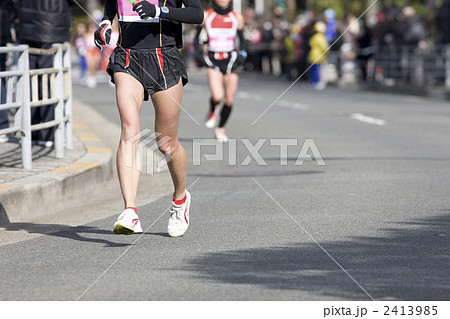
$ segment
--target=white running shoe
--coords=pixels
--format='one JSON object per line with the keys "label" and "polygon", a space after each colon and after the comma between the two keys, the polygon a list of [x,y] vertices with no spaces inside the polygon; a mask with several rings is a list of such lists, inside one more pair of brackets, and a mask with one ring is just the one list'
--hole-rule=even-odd
{"label": "white running shoe", "polygon": [[213,112],[210,111],[206,119],[205,126],[208,128],[212,128],[216,126],[217,114],[217,107],[216,110]]}
{"label": "white running shoe", "polygon": [[0,134],[0,143],[7,143],[9,140],[8,136],[6,134],[2,134],[1,136]]}
{"label": "white running shoe", "polygon": [[52,148],[54,144],[54,142],[52,141],[38,141],[37,144],[41,146],[43,146],[47,148]]}
{"label": "white running shoe", "polygon": [[96,80],[95,76],[88,76],[86,82],[86,86],[91,89],[96,88],[97,84],[97,80]]}
{"label": "white running shoe", "polygon": [[172,202],[172,207],[170,210],[171,215],[170,216],[168,226],[168,234],[172,237],[179,237],[183,235],[186,231],[189,225],[189,214],[191,201],[191,197],[190,193],[186,189],[186,199],[184,204],[178,205],[174,202]]}
{"label": "white running shoe", "polygon": [[216,139],[222,142],[228,142],[228,138],[225,132],[224,128],[219,128],[219,127],[215,129],[215,133]]}
{"label": "white running shoe", "polygon": [[136,233],[142,233],[142,229],[140,221],[138,217],[136,208],[132,208],[128,207],[120,214],[117,220],[114,224],[113,232],[116,234],[124,234],[126,235]]}

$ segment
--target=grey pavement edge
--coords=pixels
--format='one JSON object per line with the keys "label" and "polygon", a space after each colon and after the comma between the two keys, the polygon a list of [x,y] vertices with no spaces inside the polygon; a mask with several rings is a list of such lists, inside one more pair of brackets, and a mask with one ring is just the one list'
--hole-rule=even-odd
{"label": "grey pavement edge", "polygon": [[74,149],[65,151],[65,159],[54,159],[53,151],[37,146],[33,147],[33,169],[25,170],[20,167],[20,145],[11,143],[0,145],[0,211],[0,225],[11,222],[35,220],[41,217],[55,213],[75,200],[83,198],[90,198],[101,190],[100,186],[113,178],[112,169],[112,153],[110,148],[106,147],[100,138],[92,132],[91,127],[85,123],[94,118],[98,119],[101,115],[79,101],[74,101]]}

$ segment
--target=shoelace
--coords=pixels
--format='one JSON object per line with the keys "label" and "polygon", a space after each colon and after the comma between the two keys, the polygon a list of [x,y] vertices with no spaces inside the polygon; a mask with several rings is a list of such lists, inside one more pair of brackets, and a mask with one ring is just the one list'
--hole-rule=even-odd
{"label": "shoelace", "polygon": [[172,219],[172,217],[174,217],[180,220],[183,218],[183,214],[184,210],[183,211],[184,205],[180,205],[180,206],[173,204],[172,203],[172,207],[169,211]]}

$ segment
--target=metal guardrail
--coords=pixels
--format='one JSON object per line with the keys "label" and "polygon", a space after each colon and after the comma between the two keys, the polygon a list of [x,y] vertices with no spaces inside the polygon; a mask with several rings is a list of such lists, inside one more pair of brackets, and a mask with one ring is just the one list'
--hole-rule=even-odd
{"label": "metal guardrail", "polygon": [[374,81],[383,85],[393,86],[394,85],[413,85],[417,87],[423,87],[444,88],[450,91],[450,45],[430,47],[410,46],[406,46],[394,47],[380,47],[374,55],[375,67],[375,72]]}
{"label": "metal guardrail", "polygon": [[[0,47],[0,53],[6,54],[11,53],[19,54],[18,62],[15,70],[4,71],[0,72],[0,81],[7,80],[6,93],[6,103],[0,105],[0,110],[10,109],[15,111],[13,125],[8,128],[0,130],[0,134],[8,134],[20,132],[22,153],[22,164],[25,169],[32,169],[32,147],[31,132],[56,126],[54,146],[56,158],[64,158],[64,144],[67,149],[73,149],[72,91],[70,47],[69,44],[56,44],[49,50],[30,48],[26,45],[22,45],[11,47]],[[43,123],[31,125],[31,108],[42,106],[56,104],[54,112],[54,120]],[[53,68],[29,70],[29,54],[44,55],[53,55]],[[41,97],[39,95],[39,82],[42,82]]]}

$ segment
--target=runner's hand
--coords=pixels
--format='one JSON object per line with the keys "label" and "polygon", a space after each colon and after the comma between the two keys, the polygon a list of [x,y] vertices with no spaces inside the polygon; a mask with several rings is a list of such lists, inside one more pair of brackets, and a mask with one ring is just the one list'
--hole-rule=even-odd
{"label": "runner's hand", "polygon": [[94,42],[97,47],[101,50],[102,50],[101,44],[102,45],[109,45],[110,43],[112,30],[111,25],[111,21],[107,20],[103,20],[99,25],[98,29],[95,31],[94,36]]}
{"label": "runner's hand", "polygon": [[245,60],[247,57],[247,52],[243,50],[241,50],[240,52],[239,50],[239,55]]}
{"label": "runner's hand", "polygon": [[237,61],[236,61],[238,65],[242,67],[245,66],[245,62],[247,57],[247,52],[243,50],[241,50],[241,52],[240,50],[237,58]]}
{"label": "runner's hand", "polygon": [[133,11],[137,12],[142,20],[146,20],[150,18],[158,18],[160,15],[160,8],[157,6],[146,1],[142,1],[133,6]]}

